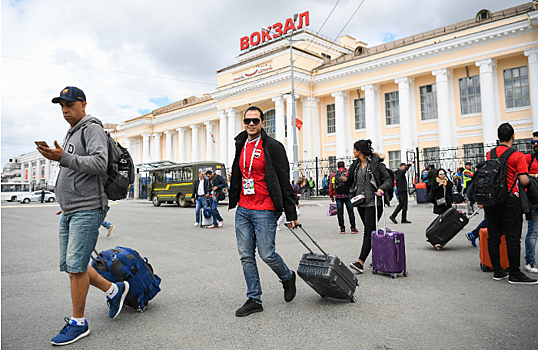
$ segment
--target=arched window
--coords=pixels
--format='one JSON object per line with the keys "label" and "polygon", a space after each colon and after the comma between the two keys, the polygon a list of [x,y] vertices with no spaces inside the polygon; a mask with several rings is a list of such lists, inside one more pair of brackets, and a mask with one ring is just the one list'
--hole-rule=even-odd
{"label": "arched window", "polygon": [[492,17],[491,11],[484,9],[480,11],[479,11],[476,16],[476,22],[480,22],[483,20],[491,19]]}
{"label": "arched window", "polygon": [[273,109],[265,112],[264,113],[264,128],[268,136],[275,138],[275,110]]}

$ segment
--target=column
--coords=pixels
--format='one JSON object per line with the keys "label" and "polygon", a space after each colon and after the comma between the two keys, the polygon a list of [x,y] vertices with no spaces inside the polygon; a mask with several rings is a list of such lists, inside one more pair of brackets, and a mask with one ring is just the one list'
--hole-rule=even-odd
{"label": "column", "polygon": [[275,138],[285,146],[285,119],[284,102],[283,95],[279,95],[272,98],[272,101],[275,102]]}
{"label": "column", "polygon": [[287,105],[286,112],[286,118],[287,132],[286,145],[288,157],[291,160],[293,156],[293,130],[292,126],[293,118],[293,106],[292,97],[291,95],[287,95],[285,96]]}
{"label": "column", "polygon": [[213,133],[214,122],[209,121],[204,123],[206,126],[206,155],[207,161],[213,161],[215,160],[213,151],[214,149],[214,137],[212,137]]}
{"label": "column", "polygon": [[494,94],[493,71],[496,66],[496,61],[490,58],[481,60],[475,62],[476,66],[480,68],[480,77],[481,99],[482,113],[483,143],[486,145],[495,144],[497,139],[497,132],[496,130],[498,126],[496,122],[494,102],[495,101]]}
{"label": "column", "polygon": [[528,50],[525,50],[524,53],[528,58],[528,77],[530,92],[531,107],[533,127],[533,131],[538,130],[538,47],[535,47]]}
{"label": "column", "polygon": [[151,134],[147,133],[146,133],[141,134],[141,135],[143,139],[143,153],[142,162],[145,163],[151,162],[150,153],[150,139]]}
{"label": "column", "polygon": [[374,149],[378,149],[380,141],[377,137],[378,136],[376,131],[379,126],[377,125],[375,97],[375,91],[380,89],[378,85],[368,84],[370,85],[361,86],[361,90],[365,92],[364,98],[365,100],[365,113],[366,135],[366,139],[371,139]]}
{"label": "column", "polygon": [[302,160],[308,160],[313,159],[312,146],[312,139],[313,133],[311,113],[311,96],[301,98],[303,109],[303,114],[302,112],[303,120],[302,132],[303,138],[303,153]]}
{"label": "column", "polygon": [[185,155],[186,154],[185,143],[185,134],[186,130],[184,127],[180,127],[176,129],[176,130],[178,134],[177,157],[177,162],[181,163],[185,163],[187,158]]}
{"label": "column", "polygon": [[127,137],[125,137],[126,148],[128,149],[130,153],[132,153],[131,148],[131,138]]}
{"label": "column", "polygon": [[229,164],[229,168],[232,164],[235,156],[235,138],[238,132],[237,133],[235,129],[236,125],[236,116],[237,110],[234,108],[227,108],[226,112],[228,116],[228,161],[224,164]]}
{"label": "column", "polygon": [[41,164],[42,160],[41,159],[37,159],[36,162],[36,184],[38,184],[39,185],[41,181]]}
{"label": "column", "polygon": [[173,161],[172,142],[173,135],[173,131],[169,130],[165,130],[164,133],[166,137],[165,141],[166,153],[166,159],[164,160]]}
{"label": "column", "polygon": [[346,131],[344,110],[345,106],[344,101],[346,95],[349,94],[348,92],[338,91],[331,94],[335,99],[335,118],[336,140],[336,158],[342,158],[346,156],[346,140],[345,135]]}
{"label": "column", "polygon": [[200,160],[199,153],[199,149],[198,140],[199,132],[198,130],[199,126],[198,124],[194,124],[189,126],[191,129],[191,148],[192,162],[198,161]]}
{"label": "column", "polygon": [[227,131],[227,123],[226,114],[224,110],[218,110],[219,120],[219,158],[220,162],[225,164],[225,166],[231,168],[232,164],[227,161],[228,150]]}
{"label": "column", "polygon": [[395,78],[395,83],[398,84],[399,98],[400,124],[400,150],[401,162],[407,162],[407,151],[412,149],[412,135],[411,120],[410,97],[410,79],[407,77]]}
{"label": "column", "polygon": [[346,156],[352,155],[352,151],[353,147],[352,142],[352,130],[355,130],[354,119],[351,123],[350,106],[350,95],[348,92],[344,97],[344,113],[345,135],[345,150]]}
{"label": "column", "polygon": [[48,159],[46,159],[45,162],[45,180],[47,184],[49,180],[51,175],[50,173],[51,167],[51,161]]}
{"label": "column", "polygon": [[155,147],[154,160],[157,161],[157,162],[162,160],[161,157],[161,133],[155,133],[153,134],[154,138],[154,143]]}
{"label": "column", "polygon": [[450,106],[448,80],[452,75],[452,71],[445,68],[435,70],[431,73],[436,77],[437,95],[438,126],[439,134],[439,148],[442,149],[453,147],[452,140],[452,130],[453,126],[451,122],[450,113]]}

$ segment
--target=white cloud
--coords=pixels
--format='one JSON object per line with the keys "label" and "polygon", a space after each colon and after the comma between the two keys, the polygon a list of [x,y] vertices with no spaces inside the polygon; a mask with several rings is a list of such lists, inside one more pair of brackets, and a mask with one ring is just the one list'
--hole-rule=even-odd
{"label": "white cloud", "polygon": [[[215,71],[235,63],[235,58],[239,53],[239,39],[265,26],[284,21],[296,12],[310,11],[310,29],[316,33],[337,1],[324,0],[274,1],[172,1],[83,1],[55,0],[44,1],[30,0],[4,0],[2,4],[2,73],[1,77],[2,91],[2,165],[11,157],[35,150],[33,140],[61,140],[68,126],[61,116],[59,107],[49,102],[65,86],[74,85],[83,89],[88,99],[88,112],[106,122],[116,123],[137,116],[141,110],[150,110],[161,107],[150,101],[166,97],[173,102],[188,96],[212,92],[216,86],[190,83],[180,80],[195,81],[216,84]],[[380,44],[388,34],[400,38],[472,18],[480,9],[485,8],[495,11],[522,3],[514,0],[456,0],[449,2],[437,0],[400,1],[392,0],[382,1],[366,0],[342,34],[348,34],[371,45]],[[335,38],[360,2],[341,0],[320,34]]]}

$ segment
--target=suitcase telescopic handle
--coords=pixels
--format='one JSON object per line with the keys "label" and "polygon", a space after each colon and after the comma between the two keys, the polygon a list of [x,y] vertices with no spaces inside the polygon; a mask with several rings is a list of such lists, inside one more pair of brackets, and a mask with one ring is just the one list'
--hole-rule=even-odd
{"label": "suitcase telescopic handle", "polygon": [[[316,246],[325,256],[328,256],[318,244],[304,229],[301,224],[295,224],[295,226],[301,228],[301,229],[305,234]],[[295,236],[308,250],[311,254],[315,254],[314,253],[302,239],[296,234],[292,228],[291,229],[290,223],[285,223],[285,225]]]}
{"label": "suitcase telescopic handle", "polygon": [[[375,209],[375,213],[376,231],[376,235],[379,230],[378,229],[378,213],[377,204],[378,198],[382,198],[381,196],[377,196],[377,192],[374,192],[375,201],[374,205]],[[384,208],[384,203],[382,200],[382,211],[384,219],[384,226],[383,231],[385,235],[387,234],[386,221],[386,216]]]}

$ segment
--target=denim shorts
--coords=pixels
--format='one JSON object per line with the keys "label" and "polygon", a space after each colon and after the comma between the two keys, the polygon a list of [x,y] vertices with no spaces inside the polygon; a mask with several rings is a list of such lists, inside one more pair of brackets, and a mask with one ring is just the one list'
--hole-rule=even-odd
{"label": "denim shorts", "polygon": [[105,218],[109,207],[105,205],[105,209],[96,209],[81,211],[65,215],[62,215],[59,225],[59,265],[62,272],[66,271],[70,273],[81,273],[86,271],[91,258],[91,254],[96,245],[99,233],[99,229]]}

